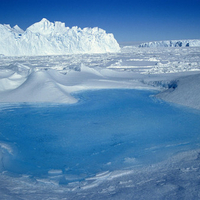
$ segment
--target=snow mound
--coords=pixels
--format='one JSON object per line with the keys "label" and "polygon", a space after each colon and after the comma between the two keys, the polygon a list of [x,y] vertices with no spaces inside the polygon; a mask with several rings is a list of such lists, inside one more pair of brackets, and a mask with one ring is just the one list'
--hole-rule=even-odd
{"label": "snow mound", "polygon": [[174,40],[158,41],[148,42],[140,44],[139,47],[199,47],[200,45],[200,40],[196,40],[198,39],[194,40]]}
{"label": "snow mound", "polygon": [[1,96],[0,99],[1,102],[54,102],[73,103],[77,102],[77,100],[71,96],[68,92],[64,90],[60,84],[56,82],[49,71],[48,71],[38,70],[40,71],[35,71],[33,72],[25,78],[25,82],[23,77],[18,76],[18,79],[22,79],[24,81],[19,81],[20,83],[23,82],[21,85],[16,83],[15,82],[15,87],[9,82],[12,82],[11,78],[5,83],[9,83],[8,85],[12,88],[3,91]]}
{"label": "snow mound", "polygon": [[0,24],[0,55],[11,56],[25,56],[42,55],[62,55],[76,53],[97,53],[118,52],[120,49],[119,45],[112,34],[108,34],[102,29],[96,27],[94,28],[86,28],[82,29],[75,26],[71,28],[65,27],[65,23],[59,22],[53,23],[44,18],[41,21],[34,24],[29,27],[24,31],[17,25],[12,28],[8,25],[4,25]]}
{"label": "snow mound", "polygon": [[[104,69],[103,72],[97,70],[93,68],[88,67],[82,64],[78,68],[70,69],[66,72],[62,70],[54,69],[46,67],[41,67],[39,63],[38,66],[31,66],[25,65],[17,62],[1,68],[0,73],[0,102],[9,103],[29,102],[30,103],[65,103],[69,104],[76,103],[78,100],[73,97],[71,93],[82,90],[93,89],[120,88],[130,88],[134,87],[132,82],[129,81],[131,75],[126,74],[122,73],[120,77],[110,77],[109,70]],[[112,73],[112,76],[115,76],[115,73]]]}
{"label": "snow mound", "polygon": [[181,78],[177,80],[177,84],[176,87],[171,87],[165,91],[162,92],[157,95],[157,97],[158,97],[166,101],[167,101],[179,104],[197,109],[200,109],[200,89],[199,91],[200,85],[200,74],[195,74],[197,75],[192,75],[184,77]]}

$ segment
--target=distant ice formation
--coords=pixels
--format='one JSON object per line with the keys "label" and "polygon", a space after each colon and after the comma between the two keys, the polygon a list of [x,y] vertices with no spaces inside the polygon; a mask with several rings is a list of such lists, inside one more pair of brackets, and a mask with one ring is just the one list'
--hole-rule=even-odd
{"label": "distant ice formation", "polygon": [[63,55],[75,53],[96,53],[119,52],[120,48],[112,33],[108,34],[102,29],[96,27],[94,28],[86,28],[82,29],[75,26],[71,28],[65,27],[65,23],[59,22],[53,23],[44,18],[41,21],[34,24],[29,27],[24,31],[17,25],[12,28],[8,25],[4,25],[0,24],[0,55],[11,56],[18,56],[49,55]]}
{"label": "distant ice formation", "polygon": [[196,40],[198,39],[194,40],[171,40],[161,41],[157,41],[142,43],[138,46],[140,47],[199,47],[200,45],[200,40]]}

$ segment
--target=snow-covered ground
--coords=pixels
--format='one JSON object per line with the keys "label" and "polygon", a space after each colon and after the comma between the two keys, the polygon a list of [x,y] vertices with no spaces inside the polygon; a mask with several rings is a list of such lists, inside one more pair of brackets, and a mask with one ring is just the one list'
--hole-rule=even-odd
{"label": "snow-covered ground", "polygon": [[[23,104],[24,102],[34,104],[42,108],[43,103],[48,103],[49,106],[60,105],[57,103],[74,105],[78,102],[79,98],[76,94],[80,92],[91,90],[107,89],[134,89],[155,91],[158,98],[189,107],[187,108],[180,106],[180,109],[185,109],[199,117],[199,110],[189,109],[194,108],[200,109],[200,92],[199,88],[200,84],[200,47],[186,47],[176,48],[172,47],[158,48],[139,48],[135,46],[122,46],[121,52],[115,53],[93,54],[78,54],[58,56],[53,56],[11,57],[1,56],[0,61],[0,95],[1,109],[10,113],[16,112],[15,108],[28,104]],[[6,170],[4,164],[9,163],[10,157],[18,155],[19,149],[7,139],[5,133],[0,132],[1,139],[0,144],[0,155],[1,163],[0,168],[1,172],[0,177],[0,194],[2,199],[196,199],[200,198],[199,185],[199,172],[200,168],[199,163],[199,159],[200,151],[198,150],[199,130],[197,125],[192,134],[197,136],[197,143],[193,151],[191,148],[182,150],[163,160],[144,167],[134,169],[130,168],[115,170],[107,170],[80,181],[80,179],[68,183],[63,185],[57,182],[58,177],[63,177],[63,171],[59,169],[53,169],[49,170],[48,174],[50,178],[43,177],[37,178],[31,175],[24,174],[14,175],[8,170]],[[124,163],[135,164],[135,157],[124,157]],[[169,127],[173,125],[166,120],[171,118],[171,114],[160,113],[161,118],[165,115],[165,120]],[[193,127],[193,119],[189,117],[187,121],[191,124],[189,128]],[[48,118],[48,110],[44,114],[41,109],[41,116]],[[12,130],[16,130],[15,126],[12,127],[12,122],[8,122]],[[29,119],[28,112],[25,111],[24,117]],[[25,129],[25,124],[18,132],[21,133]],[[87,126],[91,123],[87,120],[84,124]],[[152,150],[156,156],[157,148]],[[191,116],[184,111],[184,116]],[[173,144],[169,144],[167,148],[173,147]],[[180,143],[181,146],[187,145],[187,143]],[[108,162],[107,165],[111,166],[113,162]],[[59,123],[61,130],[64,125]],[[145,126],[140,122],[139,127]],[[74,180],[77,178],[71,177],[67,177]],[[53,138],[48,138],[49,143]],[[142,115],[145,122],[145,115]],[[178,127],[181,129],[181,122]],[[139,108],[143,104],[138,104]],[[37,140],[41,142],[39,136]],[[37,112],[33,111],[34,116]],[[36,125],[30,118],[31,122]],[[118,138],[120,134],[115,136]]]}
{"label": "snow-covered ground", "polygon": [[[200,47],[186,48],[139,48],[132,46],[126,46],[122,48],[120,53],[92,54],[82,54],[59,56],[17,57],[7,57],[3,56],[0,61],[0,102],[45,102],[68,103],[74,103],[77,101],[70,93],[83,90],[94,89],[124,88],[135,89],[151,89],[165,91],[157,96],[167,100],[173,102],[196,108],[200,108],[199,93],[199,88],[200,58]],[[186,95],[186,97],[180,99],[181,95]]]}

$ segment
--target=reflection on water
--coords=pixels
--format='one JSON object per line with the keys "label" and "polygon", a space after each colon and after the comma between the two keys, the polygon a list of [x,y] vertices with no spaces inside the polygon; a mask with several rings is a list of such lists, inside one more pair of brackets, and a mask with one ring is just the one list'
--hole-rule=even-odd
{"label": "reflection on water", "polygon": [[154,92],[134,90],[101,90],[97,91],[88,91],[74,95],[80,100],[77,104],[69,105],[24,104],[1,108],[0,117],[0,147],[6,156],[3,161],[3,165],[0,170],[7,170],[14,173],[27,174],[39,177],[44,177],[65,174],[65,179],[60,175],[60,183],[82,179],[103,171],[121,169],[153,163],[160,161],[178,152],[198,147],[200,139],[200,113],[186,108],[173,106],[150,97]]}

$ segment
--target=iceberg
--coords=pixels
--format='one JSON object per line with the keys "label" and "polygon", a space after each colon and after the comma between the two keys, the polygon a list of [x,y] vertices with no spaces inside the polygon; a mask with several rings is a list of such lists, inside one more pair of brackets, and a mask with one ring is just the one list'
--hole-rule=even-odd
{"label": "iceberg", "polygon": [[199,47],[200,45],[200,40],[196,39],[192,40],[173,40],[159,41],[155,41],[142,43],[138,46],[141,47]]}
{"label": "iceberg", "polygon": [[120,48],[112,33],[106,33],[106,31],[97,27],[93,28],[86,28],[82,29],[76,26],[70,28],[65,26],[65,23],[59,22],[51,22],[44,18],[41,21],[34,24],[29,27],[24,31],[17,25],[12,28],[10,25],[4,25],[0,24],[0,55],[11,56],[27,56],[50,55],[60,55],[84,53],[110,53],[119,52]]}

